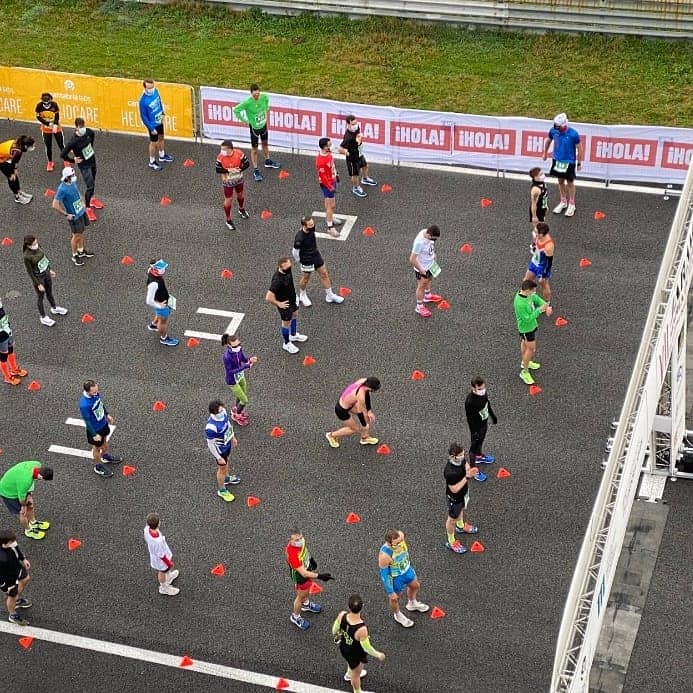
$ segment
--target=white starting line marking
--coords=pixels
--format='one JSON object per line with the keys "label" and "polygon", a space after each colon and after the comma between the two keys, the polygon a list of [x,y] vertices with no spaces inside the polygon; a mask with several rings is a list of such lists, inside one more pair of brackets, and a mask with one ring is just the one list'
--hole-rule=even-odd
{"label": "white starting line marking", "polygon": [[[92,458],[92,454],[90,450],[81,449],[65,446],[51,444],[48,449],[49,452],[91,459]],[[68,417],[65,422],[66,425],[71,425],[79,427],[86,428],[86,425],[83,419]],[[110,440],[116,428],[115,424],[110,426],[111,431],[106,440]]]}
{"label": "white starting line marking", "polygon": [[[196,313],[201,314],[221,317],[232,318],[224,331],[228,334],[236,334],[245,315],[244,313],[202,307],[198,307]],[[218,334],[191,330],[185,330],[183,336],[220,342],[222,335]]]}
{"label": "white starting line marking", "polygon": [[[334,237],[325,232],[320,232],[316,231],[315,235],[318,237],[330,240],[345,241],[348,237],[357,219],[357,216],[339,214],[335,213],[333,218],[340,220],[344,220],[343,226],[335,228],[340,231],[339,236]],[[325,218],[326,216],[325,212],[320,212],[314,211],[312,214],[313,217]]]}
{"label": "white starting line marking", "polygon": [[[275,690],[280,677],[255,672],[202,661],[194,660],[191,666],[179,667],[183,655],[173,655],[67,633],[28,626],[20,626],[4,621],[0,621],[0,632],[20,637],[30,636],[36,639],[63,645],[179,669],[189,670],[221,678],[234,680]],[[290,686],[284,690],[296,693],[344,693],[340,690],[286,679]]]}

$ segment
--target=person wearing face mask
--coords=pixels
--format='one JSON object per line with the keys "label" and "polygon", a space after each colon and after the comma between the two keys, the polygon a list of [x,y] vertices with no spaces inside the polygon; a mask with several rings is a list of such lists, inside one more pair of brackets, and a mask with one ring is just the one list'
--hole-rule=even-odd
{"label": "person wearing face mask", "polygon": [[[493,455],[484,455],[482,449],[488,428],[488,422],[489,416],[495,426],[498,422],[497,417],[491,406],[487,393],[486,383],[483,378],[477,376],[471,380],[471,389],[465,400],[465,412],[468,425],[470,430],[471,440],[469,451],[470,457],[473,464],[491,464],[496,461]],[[480,471],[476,477],[478,481],[484,481],[487,476]]]}
{"label": "person wearing face mask", "polygon": [[147,327],[151,331],[158,332],[160,344],[167,346],[175,346],[179,345],[179,340],[168,336],[168,322],[172,309],[172,301],[163,277],[169,264],[162,259],[157,260],[151,260],[147,274],[147,285],[146,304],[154,310],[154,317]]}
{"label": "person wearing face mask", "polygon": [[50,267],[50,262],[40,245],[38,239],[33,235],[25,235],[23,243],[23,258],[25,267],[33,284],[37,297],[37,304],[41,324],[51,327],[55,324],[55,320],[46,315],[44,303],[44,297],[48,300],[50,307],[50,312],[55,315],[64,315],[68,313],[67,309],[57,304],[53,294],[53,279],[57,275]]}
{"label": "person wearing face mask", "polygon": [[94,254],[84,248],[84,232],[90,222],[86,214],[86,209],[78,187],[76,173],[72,167],[64,167],[61,176],[61,182],[57,190],[52,203],[52,208],[67,219],[71,232],[71,259],[74,265],[83,267],[85,258],[93,258]]}
{"label": "person wearing face mask", "polygon": [[35,141],[33,137],[22,135],[15,139],[0,142],[0,171],[6,176],[10,189],[14,196],[15,201],[19,204],[29,204],[33,198],[33,196],[21,190],[21,186],[17,172],[17,167],[21,159],[24,152],[33,152],[35,148]]}
{"label": "person wearing face mask", "polygon": [[50,528],[50,522],[37,520],[35,516],[35,506],[33,498],[33,493],[36,480],[52,481],[54,475],[52,468],[43,466],[41,462],[33,460],[20,462],[10,467],[0,478],[0,498],[12,515],[18,516],[20,524],[26,537],[38,540],[45,538],[45,530]]}
{"label": "person wearing face mask", "polygon": [[366,197],[367,193],[363,189],[361,185],[376,186],[378,182],[368,176],[368,164],[363,154],[362,135],[360,125],[355,115],[349,115],[345,117],[346,124],[346,128],[343,139],[339,147],[339,152],[346,155],[346,160],[348,173],[352,181],[352,193],[359,197]]}
{"label": "person wearing face mask", "polygon": [[301,218],[301,228],[296,235],[292,252],[293,258],[300,263],[302,274],[299,284],[299,301],[303,306],[310,307],[312,303],[307,294],[307,288],[313,272],[317,271],[324,290],[326,302],[340,304],[344,302],[344,298],[333,292],[328,272],[323,259],[317,247],[315,231],[315,222],[312,216],[307,215]]}
{"label": "person wearing face mask", "polygon": [[415,238],[409,260],[414,269],[417,282],[416,294],[416,306],[415,311],[420,317],[429,318],[433,315],[424,303],[439,303],[443,297],[431,292],[433,278],[437,277],[441,270],[436,260],[435,243],[440,236],[440,228],[436,225],[432,225],[421,230]]}
{"label": "person wearing face mask", "polygon": [[31,568],[31,564],[18,546],[16,535],[10,530],[1,530],[0,535],[0,590],[6,597],[6,606],[9,616],[9,621],[17,625],[27,626],[29,622],[20,615],[16,609],[29,609],[33,605],[27,598],[20,596],[30,580],[29,572]]}
{"label": "person wearing face mask", "polygon": [[242,479],[236,474],[230,474],[228,459],[232,449],[236,447],[238,442],[224,404],[217,399],[209,403],[209,417],[205,429],[205,434],[208,448],[215,459],[217,467],[216,471],[217,495],[227,502],[232,502],[236,497],[227,490],[226,485],[238,485]]}
{"label": "person wearing face mask", "polygon": [[290,354],[298,353],[299,349],[295,343],[307,341],[307,336],[297,332],[298,302],[291,270],[292,266],[292,258],[284,257],[278,261],[277,269],[273,275],[270,287],[266,294],[265,300],[276,307],[279,311],[281,322],[281,332],[283,343],[282,348]]}
{"label": "person wearing face mask", "polygon": [[532,227],[532,242],[534,243],[536,239],[536,223],[544,221],[548,205],[548,190],[543,170],[539,167],[535,167],[528,171],[531,179],[530,192],[530,197],[529,216]]}
{"label": "person wearing face mask", "polygon": [[98,384],[93,380],[87,380],[83,385],[83,393],[79,402],[80,413],[85,423],[87,439],[92,448],[92,457],[95,464],[93,470],[96,474],[108,478],[112,477],[113,473],[104,463],[117,465],[123,462],[123,458],[109,453],[109,438],[114,420],[113,416],[106,410],[101,397]]}
{"label": "person wearing face mask", "polygon": [[139,100],[139,109],[141,120],[147,129],[149,137],[149,168],[156,171],[161,171],[161,164],[173,162],[174,158],[165,152],[164,120],[165,116],[163,103],[152,79],[144,79],[143,84],[143,92]]}
{"label": "person wearing face mask", "polygon": [[291,529],[289,541],[285,549],[285,556],[290,569],[291,579],[296,591],[290,622],[303,631],[310,627],[310,622],[302,616],[300,612],[320,613],[322,609],[321,605],[310,600],[310,591],[315,579],[325,582],[334,579],[330,573],[317,572],[317,563],[307,550],[305,539],[302,531],[298,529]]}
{"label": "person wearing face mask", "polygon": [[225,368],[226,380],[236,400],[236,404],[231,411],[231,418],[241,426],[247,426],[249,422],[248,414],[245,409],[249,402],[247,381],[245,371],[253,367],[258,361],[256,356],[247,357],[243,352],[240,341],[237,335],[223,334],[220,342],[224,348],[222,360]]}
{"label": "person wearing face mask", "polygon": [[234,147],[232,140],[224,140],[221,144],[220,152],[216,159],[215,166],[216,173],[221,176],[224,199],[223,204],[227,228],[233,231],[237,230],[232,219],[232,207],[234,192],[235,191],[240,217],[246,219],[250,216],[245,208],[244,185],[243,172],[249,168],[250,163],[243,151]]}
{"label": "person wearing face mask", "polygon": [[9,320],[1,300],[0,301],[0,370],[2,373],[4,382],[12,386],[18,386],[21,382],[21,378],[26,376],[29,373],[18,365],[14,348],[15,342],[14,335]]}
{"label": "person wearing face mask", "polygon": [[93,209],[103,209],[104,205],[101,201],[94,197],[95,181],[97,169],[94,148],[95,133],[91,128],[87,128],[83,118],[75,118],[75,132],[60,154],[61,159],[70,164],[76,163],[83,177],[85,188],[85,196],[86,214],[91,222],[98,220]]}
{"label": "person wearing face mask", "polygon": [[555,176],[558,181],[560,196],[560,202],[553,210],[553,214],[559,214],[565,210],[565,217],[572,217],[575,213],[575,187],[576,169],[580,170],[584,156],[584,145],[578,132],[568,125],[568,119],[566,113],[560,113],[554,119],[553,127],[549,131],[544,144],[543,160],[547,160],[549,152],[553,144],[552,163],[549,175]]}
{"label": "person wearing face mask", "polygon": [[330,138],[324,137],[319,139],[319,153],[316,159],[316,165],[318,180],[324,199],[325,212],[327,228],[328,233],[334,237],[338,237],[339,233],[334,227],[340,225],[344,222],[335,219],[334,214],[336,203],[335,197],[339,178],[337,174],[332,153],[332,144]]}
{"label": "person wearing face mask", "polygon": [[37,104],[35,108],[36,117],[39,122],[44,143],[47,160],[46,171],[51,172],[54,170],[54,164],[52,160],[52,141],[54,137],[60,150],[64,148],[64,141],[62,129],[60,122],[60,113],[58,104],[54,101],[52,95],[46,92],[41,95],[41,99]]}
{"label": "person wearing face mask", "polygon": [[446,486],[446,495],[448,510],[445,525],[447,540],[444,547],[457,554],[464,554],[467,550],[456,537],[456,533],[465,534],[475,534],[479,532],[476,526],[464,521],[463,513],[469,502],[469,480],[475,476],[478,471],[466,458],[465,451],[461,445],[454,443],[449,446],[448,460],[444,469],[444,475]]}
{"label": "person wearing face mask", "polygon": [[544,222],[538,222],[536,229],[537,236],[535,241],[535,245],[524,279],[537,280],[543,297],[546,302],[550,304],[552,295],[549,281],[552,274],[552,267],[555,249],[555,243],[549,232],[549,225]]}

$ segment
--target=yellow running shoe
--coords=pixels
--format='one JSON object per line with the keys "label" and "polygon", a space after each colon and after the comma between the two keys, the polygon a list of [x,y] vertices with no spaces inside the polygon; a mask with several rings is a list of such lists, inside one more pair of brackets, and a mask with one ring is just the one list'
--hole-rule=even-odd
{"label": "yellow running shoe", "polygon": [[33,528],[29,528],[24,531],[25,536],[33,539],[40,540],[45,537],[45,532],[38,529]]}
{"label": "yellow running shoe", "polygon": [[370,437],[360,439],[360,444],[363,445],[374,445],[378,443],[379,439],[375,437],[371,436],[368,436]]}
{"label": "yellow running shoe", "polygon": [[528,370],[521,370],[519,375],[525,384],[530,385],[534,384],[536,382],[535,381],[531,374]]}
{"label": "yellow running shoe", "polygon": [[217,491],[217,495],[227,502],[231,502],[235,500],[235,496],[229,492],[225,487],[224,489],[220,489]]}
{"label": "yellow running shoe", "polygon": [[340,444],[338,440],[332,436],[328,431],[325,435],[325,436],[329,444],[332,448],[339,448]]}
{"label": "yellow running shoe", "polygon": [[50,528],[50,524],[48,521],[44,521],[34,520],[29,525],[31,529],[46,530]]}
{"label": "yellow running shoe", "polygon": [[531,361],[529,361],[528,366],[528,368],[532,370],[536,370],[540,368],[541,364],[537,362]]}

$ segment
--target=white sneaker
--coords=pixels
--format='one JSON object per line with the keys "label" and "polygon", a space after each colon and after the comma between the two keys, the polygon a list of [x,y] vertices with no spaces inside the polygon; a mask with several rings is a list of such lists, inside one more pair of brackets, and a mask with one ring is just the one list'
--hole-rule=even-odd
{"label": "white sneaker", "polygon": [[179,570],[177,569],[173,569],[175,570],[169,571],[166,575],[166,584],[169,585],[179,576]]}
{"label": "white sneaker", "polygon": [[[365,668],[361,670],[360,677],[361,679],[365,677],[367,675],[367,671]],[[351,677],[349,674],[345,673],[344,677],[344,681],[348,682],[351,681]],[[362,693],[366,693],[364,692],[362,691]]]}
{"label": "white sneaker", "polygon": [[565,212],[565,217],[570,217],[574,216],[576,209],[575,205],[573,204],[569,204]]}
{"label": "white sneaker", "polygon": [[69,311],[63,307],[59,306],[54,307],[56,308],[51,308],[50,311],[52,314],[61,315],[66,315]]}
{"label": "white sneaker", "polygon": [[326,302],[340,304],[344,302],[344,297],[337,295],[332,292],[326,294]]}
{"label": "white sneaker", "polygon": [[41,324],[51,327],[55,324],[54,320],[47,316],[43,317],[41,317],[40,320]]}
{"label": "white sneaker", "polygon": [[553,210],[554,215],[555,214],[559,214],[568,207],[567,203],[561,201]]}
{"label": "white sneaker", "polygon": [[401,625],[406,628],[413,627],[414,623],[411,619],[407,618],[401,611],[397,611],[393,616],[396,621]]}
{"label": "white sneaker", "polygon": [[300,292],[299,299],[300,302],[303,306],[308,307],[312,306],[312,302],[308,296],[306,292]]}
{"label": "white sneaker", "polygon": [[33,196],[27,195],[21,192],[16,195],[15,196],[15,202],[16,202],[23,205],[27,204],[31,202]]}
{"label": "white sneaker", "polygon": [[308,338],[306,335],[301,334],[297,332],[296,334],[290,336],[290,341],[293,342],[306,342]]}
{"label": "white sneaker", "polygon": [[290,341],[290,342],[282,344],[282,348],[289,353],[292,354],[298,353],[300,351],[298,347]]}
{"label": "white sneaker", "polygon": [[423,613],[428,611],[430,607],[426,604],[415,600],[409,600],[406,605],[406,609],[411,612],[415,611]]}
{"label": "white sneaker", "polygon": [[163,595],[174,596],[180,592],[179,588],[175,587],[169,583],[159,584],[159,593]]}

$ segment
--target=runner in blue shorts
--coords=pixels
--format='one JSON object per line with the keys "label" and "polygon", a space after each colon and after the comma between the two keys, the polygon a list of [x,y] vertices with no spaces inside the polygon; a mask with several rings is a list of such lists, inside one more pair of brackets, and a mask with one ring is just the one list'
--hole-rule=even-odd
{"label": "runner in blue shorts", "polygon": [[549,281],[551,277],[555,246],[554,241],[549,233],[549,227],[547,223],[543,222],[538,222],[536,228],[537,235],[535,243],[535,247],[525,275],[523,280],[536,280],[541,290],[542,297],[547,303],[551,304],[551,289]]}
{"label": "runner in blue shorts", "polygon": [[406,588],[408,600],[405,608],[411,612],[426,612],[430,609],[428,605],[416,600],[420,587],[420,583],[414,570],[411,566],[408,549],[403,531],[391,529],[386,532],[385,543],[380,547],[379,560],[380,577],[388,596],[391,611],[395,620],[401,625],[406,628],[412,627],[415,623],[401,612],[399,602],[399,596]]}

